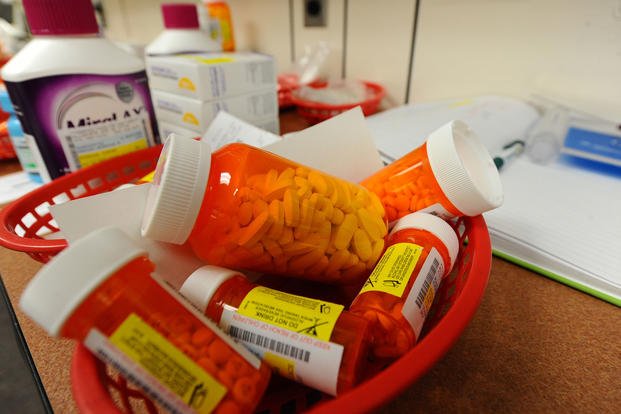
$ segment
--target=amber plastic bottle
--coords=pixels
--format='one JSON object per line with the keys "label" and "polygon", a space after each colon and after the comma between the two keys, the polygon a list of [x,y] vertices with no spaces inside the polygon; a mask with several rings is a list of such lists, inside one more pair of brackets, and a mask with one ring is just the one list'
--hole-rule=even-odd
{"label": "amber plastic bottle", "polygon": [[293,295],[252,284],[242,273],[214,266],[204,266],[192,274],[181,288],[180,292],[208,317],[219,324],[227,333],[239,340],[273,366],[282,375],[332,395],[337,395],[355,386],[360,380],[365,370],[370,337],[367,323],[363,318],[344,310],[342,305]]}
{"label": "amber plastic bottle", "polygon": [[412,212],[418,211],[431,213],[447,219],[463,216],[474,216],[500,206],[503,200],[503,192],[498,172],[491,157],[477,136],[461,121],[452,121],[430,134],[425,143],[361,182],[361,184],[379,196],[385,208],[388,221],[392,222]]}
{"label": "amber plastic bottle", "polygon": [[441,280],[450,272],[458,253],[458,239],[456,233],[449,224],[434,215],[423,213],[413,213],[398,220],[387,239],[387,248],[370,277],[350,306],[350,311],[363,317],[369,321],[372,334],[372,353],[378,357],[399,357],[413,347],[417,341]]}
{"label": "amber plastic bottle", "polygon": [[198,257],[208,264],[340,284],[363,281],[382,253],[387,228],[381,203],[375,194],[359,185],[337,178],[252,146],[239,143],[224,146],[212,154],[206,142],[190,140],[172,134],[167,140],[159,160],[146,207],[142,229],[144,236],[162,241],[181,244],[187,240]]}
{"label": "amber plastic bottle", "polygon": [[227,2],[223,0],[203,0],[209,16],[217,25],[217,33],[216,37],[219,37],[222,45],[222,50],[226,52],[231,52],[235,51],[235,44],[232,18],[230,8]]}
{"label": "amber plastic bottle", "polygon": [[198,413],[221,412],[252,412],[259,402],[268,384],[270,376],[269,367],[227,336],[214,324],[189,305],[174,291],[152,274],[154,267],[144,252],[119,229],[106,228],[94,232],[75,242],[40,270],[25,290],[20,302],[22,309],[51,335],[70,338],[80,341],[98,357],[123,373],[125,377],[135,382],[170,411],[187,412],[187,405]]}

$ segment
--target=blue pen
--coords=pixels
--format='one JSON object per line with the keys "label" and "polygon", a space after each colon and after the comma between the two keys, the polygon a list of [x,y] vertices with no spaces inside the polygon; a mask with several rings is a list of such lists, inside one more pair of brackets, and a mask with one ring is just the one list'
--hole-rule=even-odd
{"label": "blue pen", "polygon": [[516,140],[509,143],[503,147],[501,152],[497,155],[493,157],[494,164],[495,164],[497,169],[499,170],[511,159],[520,155],[524,150],[525,146],[525,142],[522,140]]}

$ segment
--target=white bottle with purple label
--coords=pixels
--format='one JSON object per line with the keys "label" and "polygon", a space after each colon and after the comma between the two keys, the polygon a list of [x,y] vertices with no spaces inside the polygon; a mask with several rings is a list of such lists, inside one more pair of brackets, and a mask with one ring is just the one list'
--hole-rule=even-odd
{"label": "white bottle with purple label", "polygon": [[23,128],[25,137],[34,154],[44,165],[42,177],[47,181],[107,159],[160,143],[143,60],[121,49],[100,35],[91,0],[24,0],[23,4],[33,39],[2,68],[2,76]]}
{"label": "white bottle with purple label", "polygon": [[200,28],[197,4],[191,3],[163,3],[161,7],[162,14],[165,30],[161,33],[146,47],[145,52],[148,56],[161,55],[171,55],[185,53],[218,52],[222,50],[221,45]]}

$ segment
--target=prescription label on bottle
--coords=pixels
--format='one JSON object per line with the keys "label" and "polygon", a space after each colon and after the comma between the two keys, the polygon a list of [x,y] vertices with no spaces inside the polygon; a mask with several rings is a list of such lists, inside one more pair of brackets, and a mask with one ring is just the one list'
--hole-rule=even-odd
{"label": "prescription label on bottle", "polygon": [[386,249],[384,254],[367,280],[360,293],[372,291],[378,291],[387,293],[398,297],[402,297],[411,275],[418,261],[423,250],[422,246],[411,243],[396,243]]}
{"label": "prescription label on bottle", "polygon": [[123,377],[141,387],[151,398],[165,409],[173,413],[196,413],[188,405],[175,394],[159,382],[143,368],[125,354],[117,347],[111,343],[109,339],[102,333],[96,329],[91,329],[84,341],[84,345],[101,360],[121,373]]}
{"label": "prescription label on bottle", "polygon": [[115,346],[131,360],[136,363],[163,384],[189,406],[199,413],[209,413],[215,408],[226,393],[227,389],[160,334],[135,314],[130,314],[127,318],[115,331],[110,337],[110,343]]}
{"label": "prescription label on bottle", "polygon": [[419,336],[440,283],[445,270],[443,261],[439,252],[434,248],[432,248],[419,272],[411,289],[403,305],[402,312],[404,318],[408,321],[417,337]]}
{"label": "prescription label on bottle", "polygon": [[238,312],[243,315],[314,338],[325,341],[329,341],[336,322],[344,307],[338,304],[290,294],[263,287],[255,287],[246,296],[239,307]]}
{"label": "prescription label on bottle", "polygon": [[336,395],[338,375],[343,355],[343,346],[306,335],[259,319],[240,314],[235,308],[225,305],[220,322],[222,329],[235,339],[241,342],[250,350],[267,363],[281,375],[329,394]]}

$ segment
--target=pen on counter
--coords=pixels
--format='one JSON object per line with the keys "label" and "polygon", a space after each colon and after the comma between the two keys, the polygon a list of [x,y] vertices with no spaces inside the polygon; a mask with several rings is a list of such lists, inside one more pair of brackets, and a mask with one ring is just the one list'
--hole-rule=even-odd
{"label": "pen on counter", "polygon": [[499,171],[510,160],[520,155],[524,150],[525,146],[525,142],[522,140],[515,140],[503,146],[502,151],[497,155],[493,157],[494,164]]}

